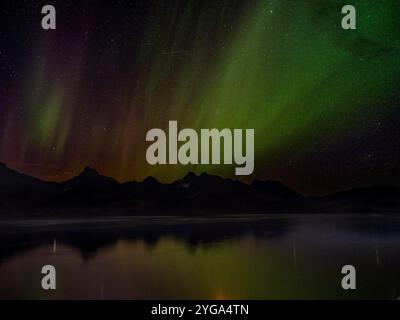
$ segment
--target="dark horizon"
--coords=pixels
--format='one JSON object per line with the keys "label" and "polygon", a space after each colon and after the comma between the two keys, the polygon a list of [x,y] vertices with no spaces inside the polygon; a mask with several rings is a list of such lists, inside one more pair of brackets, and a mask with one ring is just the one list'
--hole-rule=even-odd
{"label": "dark horizon", "polygon": [[48,180],[40,178],[18,170],[15,168],[10,167],[7,163],[0,161],[0,167],[4,166],[8,169],[15,171],[20,174],[45,182],[62,184],[80,176],[87,170],[91,170],[95,172],[100,176],[111,179],[117,183],[121,185],[128,183],[140,183],[144,182],[150,178],[155,180],[162,185],[172,185],[177,182],[191,175],[198,177],[202,175],[206,175],[242,183],[249,186],[258,181],[265,182],[269,182],[278,183],[287,188],[301,195],[306,198],[309,197],[322,197],[336,194],[360,189],[381,188],[399,188],[400,190],[400,185],[387,185],[383,184],[371,185],[363,185],[355,187],[344,189],[340,189],[327,193],[310,194],[304,193],[283,183],[279,180],[263,179],[244,180],[239,178],[231,177],[225,177],[210,173],[206,172],[197,173],[193,171],[189,171],[181,177],[177,179],[170,182],[163,182],[153,176],[148,176],[141,180],[132,180],[120,181],[111,176],[105,175],[100,171],[93,167],[89,165],[83,166],[81,170],[76,174],[67,179],[63,180]]}
{"label": "dark horizon", "polygon": [[18,172],[3,165],[0,169],[0,202],[2,214],[6,216],[57,216],[72,217],[77,215],[90,217],[126,215],[130,216],[141,215],[185,216],[189,217],[203,215],[210,216],[246,214],[291,213],[295,214],[304,213],[341,213],[345,214],[358,213],[384,213],[391,214],[400,212],[400,188],[383,186],[359,188],[321,196],[305,196],[276,181],[266,180],[255,180],[250,184],[205,173],[198,175],[190,173],[170,184],[163,184],[153,177],[148,177],[139,183],[135,181],[120,183],[112,178],[101,175],[95,170],[87,167],[78,175],[63,182],[47,182]]}

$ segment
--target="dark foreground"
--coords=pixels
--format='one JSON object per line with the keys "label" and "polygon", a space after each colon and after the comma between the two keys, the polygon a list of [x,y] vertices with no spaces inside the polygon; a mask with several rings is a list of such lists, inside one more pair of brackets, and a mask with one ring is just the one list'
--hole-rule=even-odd
{"label": "dark foreground", "polygon": [[[206,217],[190,218],[158,216],[146,217],[118,217],[86,220],[78,219],[1,220],[0,227],[0,299],[219,299],[347,299],[364,298],[397,299],[400,295],[400,216],[392,215],[326,215],[273,215]],[[55,265],[57,272],[57,290],[44,292],[41,287],[41,267],[47,264]],[[341,267],[348,264],[355,265],[357,272],[357,291],[344,291],[341,287]]]}

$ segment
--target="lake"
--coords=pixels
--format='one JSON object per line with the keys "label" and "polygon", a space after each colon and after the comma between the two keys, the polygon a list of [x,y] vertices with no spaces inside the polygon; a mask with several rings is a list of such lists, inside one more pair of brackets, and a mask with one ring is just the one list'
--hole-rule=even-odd
{"label": "lake", "polygon": [[[30,219],[0,220],[0,299],[339,299],[397,299],[400,295],[400,216],[390,215],[284,215],[272,215],[205,217],[188,218],[176,217],[119,217],[96,219]],[[57,272],[57,290],[47,292],[41,288],[41,267],[48,264],[54,265]],[[355,266],[357,271],[357,290],[344,291],[341,287],[341,267],[349,264]]]}

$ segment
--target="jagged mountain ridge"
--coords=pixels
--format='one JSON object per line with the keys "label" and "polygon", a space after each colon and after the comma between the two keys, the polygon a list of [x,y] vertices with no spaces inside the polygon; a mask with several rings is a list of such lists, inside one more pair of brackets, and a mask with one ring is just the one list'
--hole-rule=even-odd
{"label": "jagged mountain ridge", "polygon": [[255,180],[250,184],[205,173],[198,175],[192,172],[170,184],[163,184],[153,177],[148,177],[141,182],[134,181],[122,183],[100,174],[88,166],[77,176],[62,182],[47,182],[18,172],[9,168],[4,164],[0,164],[0,208],[2,214],[24,213],[51,214],[74,212],[80,209],[91,215],[116,214],[140,215],[162,214],[181,215],[204,214],[288,213],[355,212],[386,212],[395,213],[400,212],[400,187],[383,187],[361,188],[345,191],[321,197],[306,197],[276,181]]}

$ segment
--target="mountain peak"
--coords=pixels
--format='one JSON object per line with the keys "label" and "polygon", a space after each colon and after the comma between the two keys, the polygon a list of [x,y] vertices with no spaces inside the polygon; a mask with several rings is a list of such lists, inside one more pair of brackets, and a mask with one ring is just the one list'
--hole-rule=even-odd
{"label": "mountain peak", "polygon": [[10,171],[10,170],[5,163],[0,162],[0,171],[2,172],[6,172]]}
{"label": "mountain peak", "polygon": [[187,173],[182,180],[183,181],[189,181],[197,178],[198,177],[195,173],[191,171],[192,172]]}
{"label": "mountain peak", "polygon": [[187,173],[186,177],[190,177],[197,176],[196,173],[193,172],[193,171],[189,171],[191,172]]}
{"label": "mountain peak", "polygon": [[99,186],[110,185],[114,185],[118,184],[118,182],[111,178],[100,174],[94,169],[89,166],[86,166],[81,173],[74,177],[69,180],[63,182],[64,184],[69,185],[79,186],[80,185],[92,185],[97,187]]}
{"label": "mountain peak", "polygon": [[19,172],[15,170],[8,167],[6,163],[0,162],[0,185],[7,186],[18,185],[22,186],[20,185],[28,186],[26,185],[36,186],[42,184],[47,184],[47,182],[45,182],[39,179]]}
{"label": "mountain peak", "polygon": [[144,184],[148,184],[152,185],[156,184],[160,184],[160,183],[156,178],[152,176],[147,176],[149,177],[146,177],[143,181]]}
{"label": "mountain peak", "polygon": [[79,175],[79,176],[84,175],[100,175],[97,171],[89,166],[86,166]]}

